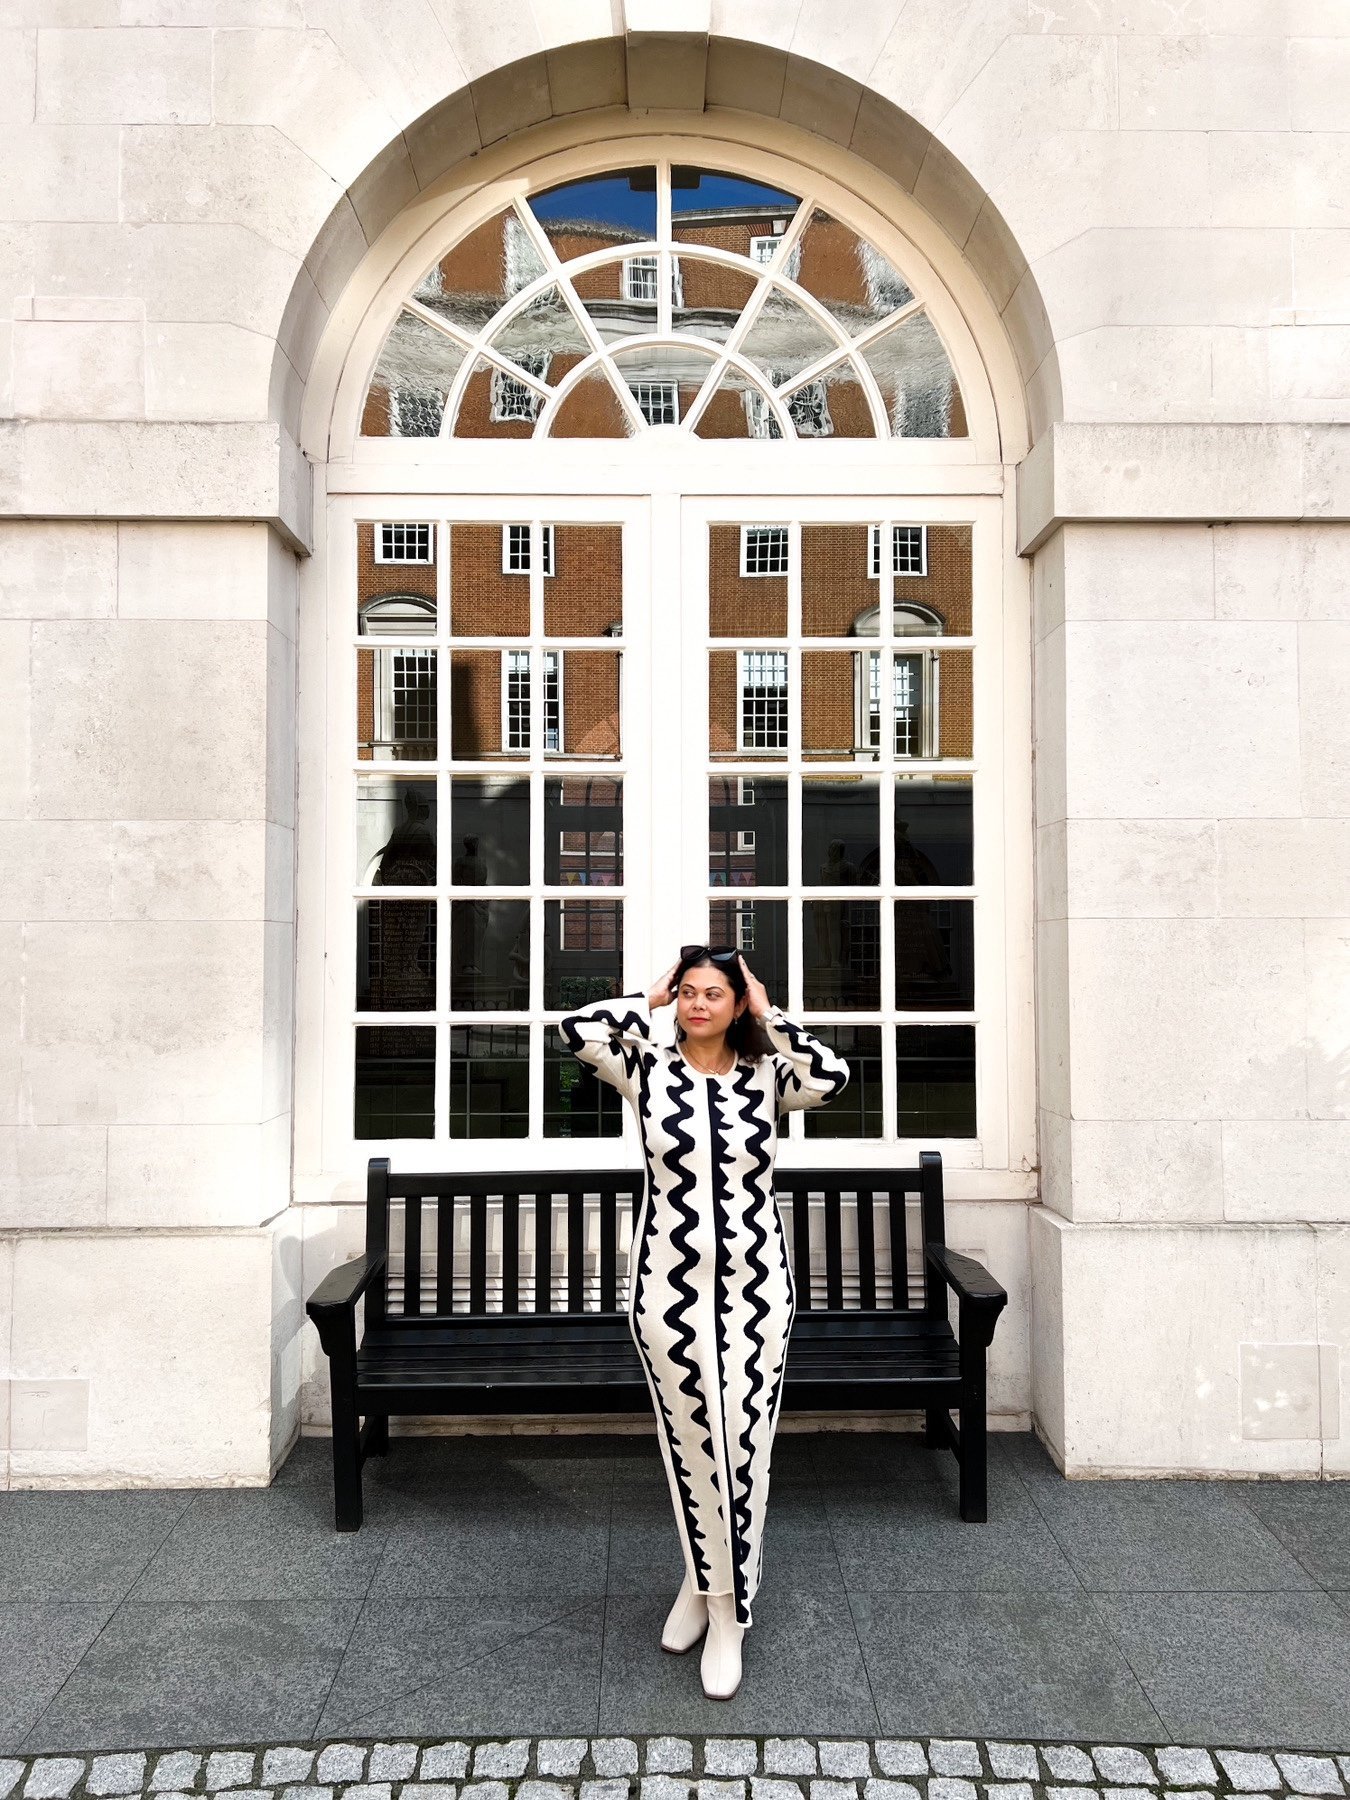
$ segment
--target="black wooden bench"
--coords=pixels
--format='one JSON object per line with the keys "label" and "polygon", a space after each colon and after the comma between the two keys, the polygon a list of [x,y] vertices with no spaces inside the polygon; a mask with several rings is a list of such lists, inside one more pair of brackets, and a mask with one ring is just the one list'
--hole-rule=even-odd
{"label": "black wooden bench", "polygon": [[[630,1230],[645,1178],[630,1172],[392,1173],[388,1158],[371,1158],[368,1171],[365,1254],[328,1273],[306,1304],[330,1363],[336,1528],[354,1532],[362,1523],[361,1467],[367,1456],[387,1452],[390,1415],[611,1413],[649,1411],[650,1394],[628,1330],[622,1220]],[[784,1408],[847,1412],[923,1409],[926,1444],[951,1447],[959,1463],[959,1515],[974,1523],[987,1518],[986,1353],[1007,1293],[977,1261],[946,1248],[941,1155],[923,1151],[918,1167],[875,1171],[775,1171],[775,1186],[793,1261],[797,1311],[789,1343]],[[949,1324],[947,1289],[959,1297],[958,1331]],[[364,1335],[357,1345],[356,1308],[365,1297]],[[521,1252],[533,1250],[531,1273],[521,1271]],[[536,1293],[533,1269],[547,1272]]]}

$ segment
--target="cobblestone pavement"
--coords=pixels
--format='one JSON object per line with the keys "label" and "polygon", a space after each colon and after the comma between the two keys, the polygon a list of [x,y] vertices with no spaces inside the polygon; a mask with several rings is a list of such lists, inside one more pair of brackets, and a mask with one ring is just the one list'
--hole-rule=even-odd
{"label": "cobblestone pavement", "polygon": [[219,1796],[221,1800],[1205,1800],[1345,1796],[1350,1782],[1350,1756],[1280,1750],[1045,1743],[947,1738],[909,1739],[654,1736],[322,1743],[0,1758],[0,1800],[179,1800],[180,1795]]}

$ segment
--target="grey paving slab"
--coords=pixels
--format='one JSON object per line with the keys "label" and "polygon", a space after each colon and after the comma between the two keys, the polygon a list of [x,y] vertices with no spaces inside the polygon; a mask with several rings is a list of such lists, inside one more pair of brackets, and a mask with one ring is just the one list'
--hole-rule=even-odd
{"label": "grey paving slab", "polygon": [[65,1601],[91,1603],[121,1599],[195,1497],[191,1490],[122,1490],[67,1492],[27,1490],[0,1493],[0,1602]]}
{"label": "grey paving slab", "polygon": [[659,1635],[670,1598],[612,1596],[607,1604],[599,1727],[600,1731],[784,1734],[874,1735],[877,1720],[845,1594],[819,1594],[811,1588],[770,1587],[766,1581],[754,1603],[755,1622],[743,1640],[743,1682],[730,1701],[709,1701],[701,1690],[698,1649],[680,1657],[660,1650]]}
{"label": "grey paving slab", "polygon": [[11,1752],[20,1749],[25,1736],[100,1633],[113,1611],[112,1603],[45,1602],[39,1603],[0,1603],[0,1643],[5,1647],[0,1655],[0,1751]]}
{"label": "grey paving slab", "polygon": [[1146,1594],[1097,1596],[1095,1603],[1165,1723],[1171,1741],[1236,1746],[1286,1744],[1306,1749],[1343,1749],[1350,1727],[1350,1618],[1329,1595],[1314,1592],[1278,1594]]}
{"label": "grey paving slab", "polygon": [[1320,1586],[1350,1590],[1350,1482],[1274,1481],[1243,1484],[1242,1499]]}
{"label": "grey paving slab", "polygon": [[339,1533],[333,1528],[330,1496],[313,1484],[292,1488],[200,1492],[149,1561],[129,1593],[132,1601],[195,1601],[363,1598],[384,1551],[386,1530],[367,1521],[358,1533]]}
{"label": "grey paving slab", "polygon": [[925,1446],[921,1431],[807,1433],[814,1470],[820,1478],[830,1480],[860,1478],[865,1481],[895,1480],[901,1482],[940,1480],[944,1464],[955,1464],[949,1450]]}
{"label": "grey paving slab", "polygon": [[424,1483],[401,1497],[397,1519],[388,1526],[384,1555],[370,1582],[370,1597],[454,1597],[468,1594],[597,1597],[606,1591],[610,1521],[609,1480],[577,1490],[565,1485],[541,1495],[478,1488],[455,1491],[438,1490]]}
{"label": "grey paving slab", "polygon": [[[668,1605],[673,1600],[685,1573],[668,1489],[662,1472],[659,1490],[644,1486],[640,1492],[625,1482],[616,1483],[610,1531],[607,1583],[610,1594],[648,1595],[669,1593]],[[813,1476],[791,1481],[773,1474],[764,1530],[764,1579],[781,1576],[792,1584],[819,1583],[835,1590],[841,1586],[840,1568],[830,1525]]]}
{"label": "grey paving slab", "polygon": [[883,1731],[929,1735],[989,1734],[1106,1740],[1156,1738],[1160,1723],[1123,1655],[1084,1594],[875,1593],[850,1595],[852,1608]]}
{"label": "grey paving slab", "polygon": [[359,1601],[230,1602],[213,1605],[132,1602],[118,1609],[22,1741],[24,1750],[60,1750],[219,1744],[312,1737],[320,1709],[359,1612]]}
{"label": "grey paving slab", "polygon": [[414,1599],[372,1596],[362,1610],[319,1720],[318,1735],[353,1737],[545,1733],[556,1736],[593,1732],[599,1695],[603,1604],[595,1600],[507,1594]]}

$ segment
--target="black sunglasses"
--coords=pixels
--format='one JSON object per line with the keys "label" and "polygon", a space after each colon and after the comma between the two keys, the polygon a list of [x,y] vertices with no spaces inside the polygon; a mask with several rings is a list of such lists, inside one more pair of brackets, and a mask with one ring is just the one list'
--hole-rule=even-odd
{"label": "black sunglasses", "polygon": [[680,961],[697,959],[705,955],[715,964],[733,965],[738,961],[740,952],[733,947],[712,947],[707,945],[689,944],[680,947]]}

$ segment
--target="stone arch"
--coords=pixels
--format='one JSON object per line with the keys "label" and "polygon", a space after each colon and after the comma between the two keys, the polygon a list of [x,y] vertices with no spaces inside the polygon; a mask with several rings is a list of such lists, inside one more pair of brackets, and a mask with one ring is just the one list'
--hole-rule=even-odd
{"label": "stone arch", "polygon": [[322,401],[315,407],[308,388],[360,314],[348,286],[372,247],[395,220],[474,184],[506,156],[606,132],[639,116],[649,131],[701,121],[708,130],[735,136],[738,118],[761,134],[769,120],[784,149],[802,154],[813,144],[873,169],[909,199],[947,251],[948,260],[970,272],[984,317],[969,321],[983,353],[1004,366],[991,374],[999,392],[1004,462],[1017,462],[1063,406],[1050,325],[1032,274],[1004,218],[974,176],[925,126],[858,80],[771,46],[714,36],[631,32],[545,50],[495,69],[436,103],[392,140],[347,187],[316,236],[290,293],[272,389],[279,396],[297,374],[307,390],[293,420],[308,456],[321,461],[328,454]]}

